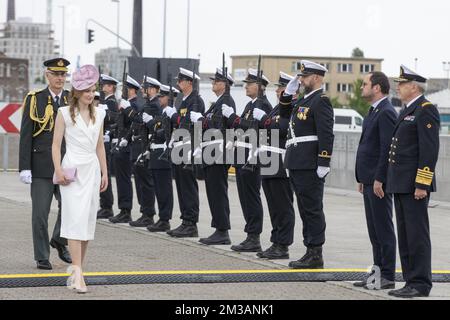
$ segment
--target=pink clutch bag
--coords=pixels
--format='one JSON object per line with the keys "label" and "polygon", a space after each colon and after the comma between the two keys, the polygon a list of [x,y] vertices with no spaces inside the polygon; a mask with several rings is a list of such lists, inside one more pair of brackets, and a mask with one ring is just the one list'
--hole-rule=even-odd
{"label": "pink clutch bag", "polygon": [[[74,182],[76,178],[77,174],[77,169],[75,168],[64,168],[63,171],[66,178],[69,182]],[[56,175],[55,173],[53,176],[53,182],[54,184],[58,184],[57,182]]]}

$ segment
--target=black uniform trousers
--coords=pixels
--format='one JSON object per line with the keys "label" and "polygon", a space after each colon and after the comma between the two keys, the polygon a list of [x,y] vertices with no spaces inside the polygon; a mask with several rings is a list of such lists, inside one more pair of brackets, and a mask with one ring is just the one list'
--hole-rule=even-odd
{"label": "black uniform trousers", "polygon": [[104,143],[106,154],[106,160],[108,175],[108,186],[107,190],[101,193],[100,196],[100,207],[103,209],[112,209],[114,201],[111,182],[111,174],[110,170],[111,166],[111,144],[109,143]]}
{"label": "black uniform trousers", "polygon": [[48,219],[53,195],[58,202],[58,216],[53,230],[52,239],[62,245],[67,245],[67,240],[60,237],[61,219],[61,198],[59,190],[59,186],[54,185],[52,179],[42,178],[33,178],[31,186],[32,210],[32,228],[34,252],[34,257],[36,261],[49,260],[50,250],[48,228]]}
{"label": "black uniform trousers", "polygon": [[248,234],[254,234],[261,235],[263,228],[263,210],[260,193],[261,183],[260,167],[257,167],[254,172],[237,167],[236,170],[236,179],[239,198],[244,217],[246,224],[244,231]]}
{"label": "black uniform trousers", "polygon": [[321,247],[325,242],[325,235],[326,225],[325,216],[323,210],[323,199],[325,179],[320,179],[317,175],[316,170],[290,170],[290,177],[293,188],[298,200],[299,210],[303,225],[303,242],[306,247]]}
{"label": "black uniform trousers", "polygon": [[383,199],[378,198],[373,191],[373,185],[364,185],[363,191],[366,219],[369,237],[372,245],[374,265],[380,267],[382,277],[393,282],[395,279],[396,249],[396,239],[393,221],[393,202],[392,195],[386,192],[385,186],[384,189],[385,195]]}
{"label": "black uniform trousers", "polygon": [[294,237],[295,213],[293,205],[293,193],[289,179],[290,178],[269,178],[265,179],[262,179],[262,185],[267,201],[272,227],[271,237],[270,241],[275,244],[289,246],[293,243]]}
{"label": "black uniform trousers", "polygon": [[428,209],[429,197],[421,200],[414,200],[414,194],[394,194],[394,198],[396,213],[397,226],[399,249],[399,253],[402,267],[403,277],[406,282],[406,285],[414,288],[423,294],[427,294],[431,291],[432,285],[431,254],[431,245],[429,224]]}
{"label": "black uniform trousers", "polygon": [[146,166],[140,166],[133,163],[133,173],[135,182],[136,192],[138,200],[140,207],[140,212],[144,215],[148,217],[152,217],[156,214],[155,207],[155,189],[153,177],[151,170]]}
{"label": "black uniform trousers", "polygon": [[150,169],[155,185],[155,193],[158,205],[159,215],[160,220],[164,221],[168,221],[172,219],[173,208],[174,204],[173,194],[172,175],[172,169]]}
{"label": "black uniform trousers", "polygon": [[199,199],[198,184],[194,172],[183,168],[184,164],[179,165],[174,165],[175,177],[178,199],[180,209],[181,213],[181,219],[184,220],[189,221],[193,223],[197,223],[199,219]]}
{"label": "black uniform trousers", "polygon": [[113,156],[115,167],[116,180],[118,199],[118,205],[119,209],[123,210],[127,210],[131,211],[133,203],[133,190],[131,178],[132,172],[132,164],[129,152],[119,152]]}
{"label": "black uniform trousers", "polygon": [[218,164],[217,165],[205,166],[204,170],[205,174],[205,184],[207,195],[209,205],[212,217],[211,227],[220,230],[231,230],[230,221],[230,210],[228,194],[228,165]]}

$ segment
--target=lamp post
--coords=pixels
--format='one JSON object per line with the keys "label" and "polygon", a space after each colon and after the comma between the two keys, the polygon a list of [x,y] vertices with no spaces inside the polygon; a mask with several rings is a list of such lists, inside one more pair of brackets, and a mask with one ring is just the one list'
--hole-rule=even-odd
{"label": "lamp post", "polygon": [[117,3],[117,48],[119,48],[119,44],[120,24],[120,0],[110,0],[113,2]]}
{"label": "lamp post", "polygon": [[167,22],[167,0],[164,0],[164,5],[163,30],[163,58],[167,57],[166,56],[166,34],[167,28],[166,30]]}
{"label": "lamp post", "polygon": [[450,61],[443,61],[443,70],[446,72],[447,76],[447,88],[450,89]]}
{"label": "lamp post", "polygon": [[64,7],[63,5],[58,7],[62,9],[62,42],[61,46],[62,48],[61,56],[64,57],[65,51],[65,5]]}
{"label": "lamp post", "polygon": [[187,41],[186,54],[186,58],[189,58],[189,50],[190,32],[190,0],[187,0]]}

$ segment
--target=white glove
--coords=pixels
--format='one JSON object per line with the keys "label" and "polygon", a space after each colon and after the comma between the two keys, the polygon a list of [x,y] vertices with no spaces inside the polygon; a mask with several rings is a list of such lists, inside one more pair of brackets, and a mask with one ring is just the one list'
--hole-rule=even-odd
{"label": "white glove", "polygon": [[290,95],[295,95],[298,90],[300,85],[298,77],[296,77],[290,81],[287,86],[285,90],[285,94]]}
{"label": "white glove", "polygon": [[107,105],[105,104],[99,104],[98,107],[99,109],[107,111],[109,110]]}
{"label": "white glove", "polygon": [[146,123],[147,123],[153,120],[154,119],[153,116],[150,115],[144,112],[142,116],[143,122]]}
{"label": "white glove", "polygon": [[222,115],[227,118],[230,118],[231,115],[235,113],[234,112],[233,108],[225,104],[223,104],[222,107]]}
{"label": "white glove", "polygon": [[258,121],[262,121],[261,120],[266,114],[267,113],[262,110],[258,108],[254,108],[253,111],[253,118],[257,119]]}
{"label": "white glove", "polygon": [[126,147],[128,146],[128,142],[127,140],[122,138],[119,144],[119,147]]}
{"label": "white glove", "polygon": [[32,175],[31,170],[25,170],[20,172],[20,181],[25,184],[31,184],[32,182]]}
{"label": "white glove", "polygon": [[190,114],[190,118],[192,123],[196,123],[197,122],[202,118],[203,118],[203,115],[202,114],[197,112],[191,111]]}
{"label": "white glove", "polygon": [[131,106],[130,102],[128,100],[122,99],[119,105],[119,109],[126,109]]}
{"label": "white glove", "polygon": [[112,139],[112,143],[115,144],[119,143],[118,142],[118,139],[116,138],[114,139]]}
{"label": "white glove", "polygon": [[166,114],[169,118],[173,118],[171,117],[177,112],[175,108],[173,107],[167,107],[163,110],[163,114]]}
{"label": "white glove", "polygon": [[111,140],[109,134],[105,134],[103,137],[104,143],[109,143]]}
{"label": "white glove", "polygon": [[317,170],[317,174],[320,179],[321,177],[321,179],[326,177],[330,172],[330,168],[329,167],[325,167],[319,166]]}

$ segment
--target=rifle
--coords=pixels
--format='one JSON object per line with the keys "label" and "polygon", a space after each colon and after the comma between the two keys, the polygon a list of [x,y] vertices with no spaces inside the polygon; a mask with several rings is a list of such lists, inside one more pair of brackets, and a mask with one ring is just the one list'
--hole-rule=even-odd
{"label": "rifle", "polygon": [[[163,161],[170,162],[170,156],[173,142],[172,139],[172,128],[171,119],[165,115],[163,115],[160,120],[161,120],[162,127],[164,131],[165,138],[166,148],[163,153],[162,153],[158,159]],[[168,75],[169,93],[168,105],[169,107],[173,107],[174,101],[174,94],[172,84],[172,75],[169,71]],[[170,65],[168,69],[170,70]]]}
{"label": "rifle", "polygon": [[99,65],[98,69],[99,73],[100,77],[99,75],[98,87],[98,91],[100,94],[100,104],[101,104],[105,102],[105,93],[103,91],[103,81],[102,77],[101,66]]}
{"label": "rifle", "polygon": [[[263,93],[262,86],[263,72],[261,64],[261,55],[259,55],[258,59],[257,80],[258,88],[258,92],[257,101],[263,102],[262,101]],[[257,149],[253,151],[253,148],[250,149],[249,154],[247,161],[242,168],[242,169],[251,171],[252,172],[256,171],[257,165],[253,164],[250,163],[253,158],[257,157],[258,153],[258,146]],[[255,130],[258,133],[259,126],[259,124],[257,120],[251,120],[251,123],[250,128]],[[253,117],[253,109],[252,111],[252,119]],[[256,135],[259,139],[259,134]],[[259,145],[259,140],[258,143]]]}
{"label": "rifle", "polygon": [[[121,139],[125,136],[123,131],[125,130],[123,120],[123,112],[119,110],[118,124],[117,127],[117,135],[118,143],[113,146],[112,151],[113,154],[116,154],[120,152],[120,148],[119,144]],[[128,99],[128,91],[127,80],[128,76],[127,69],[127,61],[124,61],[124,66],[122,80],[122,88],[121,99],[129,100]]]}

